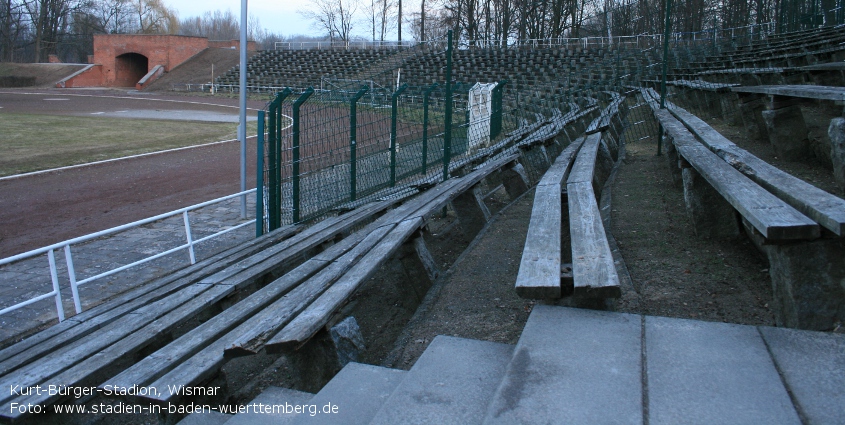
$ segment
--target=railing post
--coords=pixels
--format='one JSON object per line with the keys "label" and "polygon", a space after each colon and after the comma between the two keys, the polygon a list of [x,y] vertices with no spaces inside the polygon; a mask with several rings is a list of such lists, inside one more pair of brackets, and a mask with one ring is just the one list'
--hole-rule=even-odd
{"label": "railing post", "polygon": [[443,181],[447,181],[449,174],[449,167],[451,152],[452,114],[452,55],[453,51],[452,42],[453,32],[449,30],[447,36],[446,66],[445,75],[446,83],[445,87],[444,110],[444,116],[445,124],[444,129],[443,152]]}
{"label": "railing post", "polygon": [[65,245],[64,249],[67,268],[75,310],[76,314],[82,313],[81,301],[79,295],[77,282],[74,265],[71,252],[70,245]]}
{"label": "railing post", "polygon": [[292,219],[293,223],[298,223],[300,218],[300,132],[300,107],[314,92],[313,87],[308,87],[304,93],[293,103],[292,112],[293,117],[292,138],[292,187]]}
{"label": "railing post", "polygon": [[186,240],[189,253],[190,260],[192,265],[196,263],[196,261],[190,224],[189,216],[187,211],[183,211],[183,219],[185,227],[186,235]]}
{"label": "railing post", "polygon": [[265,111],[261,110],[257,114],[258,118],[257,129],[257,155],[256,178],[256,203],[256,237],[262,236],[264,227],[264,174],[264,145],[265,139],[264,135],[265,131]]}
{"label": "railing post", "polygon": [[391,95],[391,123],[390,146],[390,185],[391,187],[395,186],[396,180],[396,172],[397,134],[398,97],[408,88],[407,84],[403,84]]}
{"label": "railing post", "polygon": [[357,179],[357,103],[364,94],[370,89],[365,85],[350,99],[350,201],[356,201]]}
{"label": "railing post", "polygon": [[430,95],[438,86],[436,82],[424,91],[423,96],[423,122],[422,145],[422,161],[421,174],[426,175],[428,149],[428,128],[429,116],[428,112]]}
{"label": "railing post", "polygon": [[56,264],[54,250],[50,249],[48,252],[48,259],[53,290],[55,293],[55,301],[59,323],[65,319],[63,304],[60,289]]}

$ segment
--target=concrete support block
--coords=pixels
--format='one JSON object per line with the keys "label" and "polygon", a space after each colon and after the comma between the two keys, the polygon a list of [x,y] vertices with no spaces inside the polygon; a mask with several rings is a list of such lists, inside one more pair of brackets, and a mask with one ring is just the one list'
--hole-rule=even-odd
{"label": "concrete support block", "polygon": [[800,107],[796,105],[786,107],[774,110],[762,111],[761,115],[765,123],[769,140],[774,147],[778,155],[788,160],[799,160],[808,156],[809,150],[808,132]]}
{"label": "concrete support block", "polygon": [[671,137],[666,133],[664,131],[663,140],[663,148],[665,151],[667,162],[674,187],[682,187],[682,178],[681,169],[679,165],[679,155]]}
{"label": "concrete support block", "polygon": [[490,213],[478,195],[479,188],[477,184],[473,189],[464,192],[453,200],[452,204],[464,233],[471,239],[476,236],[486,223]]}
{"label": "concrete support block", "polygon": [[682,171],[685,203],[688,215],[693,224],[697,236],[707,238],[727,239],[739,237],[741,231],[736,212],[730,204],[693,168],[684,168]]}
{"label": "concrete support block", "polygon": [[503,186],[512,200],[528,190],[530,182],[523,166],[519,162],[515,162],[513,166],[504,168],[501,172],[501,178]]}
{"label": "concrete support block", "polygon": [[421,303],[428,291],[440,274],[440,270],[428,249],[422,234],[418,234],[402,246],[398,253],[397,258],[407,278],[403,280],[397,280],[396,285],[407,305],[416,307]]}
{"label": "concrete support block", "polygon": [[830,154],[833,167],[833,171],[834,177],[842,192],[845,193],[845,118],[839,117],[832,119],[828,130],[828,135],[830,140],[831,150]]}
{"label": "concrete support block", "polygon": [[738,98],[736,94],[731,92],[732,93],[727,93],[721,94],[719,99],[722,117],[731,125],[735,125],[738,126],[742,124],[742,119],[740,114],[738,114]]}
{"label": "concrete support block", "polygon": [[610,150],[604,140],[600,140],[599,147],[597,153],[596,164],[593,175],[593,181],[592,181],[594,192],[599,202],[604,185],[613,169],[614,162]]}
{"label": "concrete support block", "polygon": [[743,128],[747,137],[767,140],[767,130],[760,113],[765,110],[765,100],[762,96],[746,95],[740,95],[740,101],[739,110],[742,120]]}
{"label": "concrete support block", "polygon": [[774,297],[773,309],[778,326],[810,330],[828,331],[833,329],[837,323],[845,322],[845,242],[841,239],[823,239],[819,240],[785,245],[763,245],[763,249],[769,259],[770,267],[769,271],[772,282]]}
{"label": "concrete support block", "polygon": [[366,350],[364,339],[357,322],[354,317],[350,316],[345,319],[331,328],[329,332],[335,347],[338,362],[341,368],[352,362],[357,362],[359,357],[360,353]]}

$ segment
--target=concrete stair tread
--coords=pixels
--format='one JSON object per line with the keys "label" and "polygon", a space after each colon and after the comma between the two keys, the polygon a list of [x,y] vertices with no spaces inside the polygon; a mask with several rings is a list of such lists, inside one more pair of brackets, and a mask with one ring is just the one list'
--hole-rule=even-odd
{"label": "concrete stair tread", "polygon": [[[250,408],[245,413],[239,413],[235,415],[224,424],[229,425],[281,425],[290,424],[298,415],[295,413],[287,413],[283,410],[288,406],[294,407],[298,405],[310,404],[310,400],[314,397],[314,394],[304,392],[291,389],[276,387],[268,387],[254,399],[245,406]],[[270,410],[259,411],[255,406],[267,406],[261,408]],[[278,410],[275,414],[271,410],[276,406]]]}
{"label": "concrete stair tread", "polygon": [[801,423],[763,340],[755,327],[740,325],[658,317],[645,317],[645,326],[649,423],[653,425],[684,422],[705,424],[720,423]]}
{"label": "concrete stair tread", "polygon": [[421,356],[373,419],[372,424],[460,424],[465,425],[481,423],[489,401],[497,387],[513,354],[513,346],[503,344],[444,336],[437,336]]}
{"label": "concrete stair tread", "polygon": [[845,423],[845,362],[845,334],[838,334],[769,327],[759,327],[760,332],[795,402],[807,423],[822,424]]}
{"label": "concrete stair tread", "polygon": [[515,354],[487,412],[484,424],[582,423],[642,423],[641,335],[642,331],[642,318],[634,315],[536,305],[532,312],[515,349]]}
{"label": "concrete stair tread", "polygon": [[[404,371],[357,363],[349,363],[308,402],[316,406],[318,413],[314,415],[300,415],[291,423],[312,425],[319,424],[335,425],[350,424],[364,424],[369,422],[400,383],[408,372]],[[332,405],[337,407],[336,413],[332,413]]]}

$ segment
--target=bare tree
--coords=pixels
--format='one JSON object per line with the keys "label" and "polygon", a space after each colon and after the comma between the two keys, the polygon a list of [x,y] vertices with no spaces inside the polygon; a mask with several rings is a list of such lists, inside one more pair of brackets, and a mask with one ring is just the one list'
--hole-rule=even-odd
{"label": "bare tree", "polygon": [[26,28],[24,21],[24,6],[22,2],[15,0],[2,0],[0,3],[0,61],[4,61],[9,62],[14,60],[16,48],[23,40]]}
{"label": "bare tree", "polygon": [[348,43],[351,38],[351,33],[354,27],[355,17],[360,5],[359,0],[311,0],[308,8],[298,11],[298,13],[307,19],[312,20],[315,27],[325,31],[331,41],[336,38]]}

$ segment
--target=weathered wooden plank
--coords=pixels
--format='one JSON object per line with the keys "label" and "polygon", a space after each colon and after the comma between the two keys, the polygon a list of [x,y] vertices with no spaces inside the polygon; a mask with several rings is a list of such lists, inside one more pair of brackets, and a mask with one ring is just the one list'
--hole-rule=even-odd
{"label": "weathered wooden plank", "polygon": [[[128,360],[158,338],[168,333],[180,325],[188,318],[197,315],[205,308],[214,304],[226,296],[228,292],[227,288],[218,286],[210,288],[194,297],[193,302],[183,304],[168,314],[158,318],[147,325],[129,334],[115,343],[101,350],[57,375],[48,378],[40,382],[43,388],[52,385],[62,387],[89,386],[96,383],[91,381],[108,372],[117,365]],[[71,398],[47,391],[40,391],[13,401],[20,403],[27,403],[43,405],[57,402],[61,400]],[[0,409],[17,414],[8,404]]]}
{"label": "weathered wooden plank", "polygon": [[621,296],[618,277],[609,246],[591,182],[568,182],[567,187],[570,219],[569,223],[572,253],[574,288],[574,294],[583,296],[601,298],[613,297],[617,298]]}
{"label": "weathered wooden plank", "polygon": [[819,225],[755,183],[721,159],[708,149],[699,143],[685,127],[666,110],[655,109],[654,112],[664,129],[671,135],[679,153],[738,211],[766,238],[772,240],[803,240],[819,238],[820,233]]}
{"label": "weathered wooden plank", "polygon": [[278,298],[325,267],[330,262],[312,258],[288,273],[197,327],[100,385],[101,389],[108,385],[115,387],[130,387],[134,385],[145,385],[158,378],[226,333],[245,321],[248,317],[264,308]]}
{"label": "weathered wooden plank", "polygon": [[514,289],[520,297],[534,299],[560,298],[562,296],[560,275],[561,253],[562,200],[561,193],[562,183],[567,171],[584,140],[580,138],[565,149],[546,172],[537,186],[535,194],[535,199],[519,270]]}
{"label": "weathered wooden plank", "polygon": [[372,215],[387,208],[392,205],[395,201],[380,201],[380,202],[351,211],[343,215],[329,218],[305,230],[298,235],[272,247],[229,266],[222,270],[201,280],[201,283],[214,284],[244,285],[267,274],[274,269],[281,267],[298,258],[300,254],[314,248],[338,235],[351,229],[370,219]]}
{"label": "weathered wooden plank", "polygon": [[740,93],[758,93],[772,95],[788,96],[806,98],[825,100],[841,101],[845,100],[845,87],[820,86],[804,85],[762,85],[760,86],[750,86],[732,87],[731,90]]}
{"label": "weathered wooden plank", "polygon": [[[264,345],[269,353],[282,352],[294,348],[306,342],[324,326],[338,309],[343,306],[351,295],[386,261],[396,252],[399,248],[424,222],[419,218],[412,218],[399,224],[357,263],[317,299],[273,337]],[[249,342],[244,347],[252,347],[251,351],[256,352],[262,345]],[[232,345],[237,346],[242,339]]]}
{"label": "weathered wooden plank", "polygon": [[556,185],[560,188],[562,181],[572,164],[573,159],[584,142],[585,138],[581,137],[564,149],[549,169],[545,173],[536,186]]}
{"label": "weathered wooden plank", "polygon": [[737,146],[699,118],[680,107],[667,103],[668,109],[679,119],[711,150],[733,167],[804,214],[808,216],[838,236],[845,236],[845,200],[822,190],[769,164]]}
{"label": "weathered wooden plank", "polygon": [[[166,298],[155,305],[146,306],[130,314],[126,315],[103,327],[96,338],[88,338],[49,353],[33,362],[26,367],[6,374],[0,380],[3,389],[17,385],[23,387],[28,387],[43,382],[123,338],[181,305],[192,300],[211,287],[204,285],[191,285]],[[0,397],[0,402],[6,402],[14,397],[8,392],[1,392]]]}
{"label": "weathered wooden plank", "polygon": [[[326,268],[326,273],[322,273],[312,279],[316,283],[309,285],[309,281],[296,290],[291,292],[290,299],[297,300],[291,314],[280,314],[287,311],[283,308],[274,308],[277,314],[268,315],[264,320],[256,321],[249,329],[243,329],[235,340],[226,345],[225,350],[226,357],[236,357],[242,355],[255,354],[263,347],[265,342],[292,320],[297,317],[325,293],[324,291],[331,288],[340,280],[346,279],[346,275],[352,272],[365,258],[371,258],[373,250],[380,246],[397,226],[383,226],[368,234],[366,238],[349,253],[341,257],[330,266]],[[298,292],[302,292],[304,296],[299,296]]]}
{"label": "weathered wooden plank", "polygon": [[298,230],[298,226],[289,226],[224,251],[141,287],[134,288],[103,304],[96,306],[42,331],[0,351],[0,373],[28,363],[47,353],[87,335],[126,313],[142,306],[158,300],[209,274],[213,273],[223,268],[228,264],[279,242],[295,234]]}
{"label": "weathered wooden plank", "polygon": [[[152,387],[163,389],[169,386],[190,385],[199,383],[216,374],[225,362],[224,350],[243,336],[262,332],[274,326],[283,326],[303,310],[324,291],[344,272],[349,269],[351,262],[345,260],[344,256],[358,258],[371,249],[390,230],[391,226],[383,226],[376,231],[369,234],[359,245],[306,281],[220,338],[216,340],[151,383]],[[151,394],[143,398],[158,402],[175,402],[181,396],[161,390],[158,395]],[[228,354],[248,354],[243,352],[239,353],[230,350]]]}
{"label": "weathered wooden plank", "polygon": [[[253,326],[256,319],[249,319],[269,306],[278,304],[283,296],[288,294],[294,297],[293,291],[306,292],[300,289],[305,281],[329,282],[349,267],[347,262],[335,262],[344,255],[357,256],[361,253],[351,254],[346,240],[329,248],[318,257],[313,258],[216,316],[104,383],[100,387],[107,385],[119,386],[146,385],[161,377],[220,339],[233,339],[238,335],[231,330],[241,325],[239,332],[246,332],[246,323],[252,320]],[[371,232],[357,232],[346,239],[364,239]],[[374,233],[385,232],[390,228],[385,226],[382,230],[374,229]],[[218,354],[223,356],[223,346]],[[265,319],[273,315],[264,314]]]}
{"label": "weathered wooden plank", "polygon": [[[157,301],[195,281],[226,268],[229,263],[255,254],[291,237],[299,230],[301,226],[287,226],[206,259],[146,286],[132,290],[105,304],[87,311],[20,343],[6,349],[2,354],[9,360],[0,365],[0,374],[24,365],[45,353],[85,336],[118,317],[144,305]],[[393,201],[381,201],[364,206],[345,215],[329,218],[311,227],[282,246],[282,248],[296,245],[295,240],[326,232],[333,234],[359,224],[361,220],[392,205]]]}
{"label": "weathered wooden plank", "polygon": [[597,153],[599,148],[599,144],[601,140],[601,132],[588,135],[580,149],[570,172],[567,183],[588,182],[592,182],[595,168]]}
{"label": "weathered wooden plank", "polygon": [[561,254],[561,183],[541,186],[537,187],[525,245],[523,251],[515,286],[516,291],[519,296],[524,298],[539,299],[560,298],[562,294],[560,274]]}

